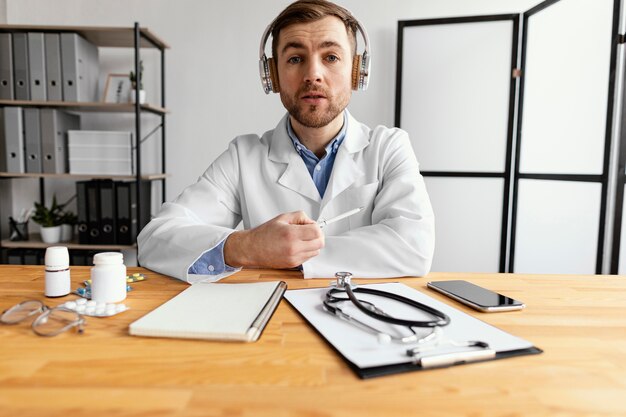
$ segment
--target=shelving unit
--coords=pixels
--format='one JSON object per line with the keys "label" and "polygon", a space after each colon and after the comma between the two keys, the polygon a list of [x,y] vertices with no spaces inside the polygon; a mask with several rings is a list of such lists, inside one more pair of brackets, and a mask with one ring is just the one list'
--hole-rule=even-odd
{"label": "shelving unit", "polygon": [[[7,239],[0,240],[2,247],[9,249],[44,249],[52,245],[43,242],[38,234],[34,233],[30,233],[30,240],[26,241],[11,241]],[[112,250],[120,250],[135,249],[137,245],[100,245],[82,244],[75,241],[71,241],[67,242],[62,242],[53,245],[62,245],[71,250],[73,249],[88,250],[99,250],[103,249]]]}
{"label": "shelving unit", "polygon": [[[0,100],[0,107],[10,106],[54,108],[79,113],[129,113],[135,116],[134,134],[136,147],[135,158],[136,175],[91,175],[0,172],[0,181],[4,179],[31,178],[39,180],[39,200],[45,203],[45,179],[104,179],[136,181],[138,226],[142,225],[149,220],[142,218],[141,204],[145,202],[142,189],[138,184],[143,181],[161,181],[161,200],[164,201],[166,193],[165,182],[167,176],[165,172],[166,160],[165,150],[166,136],[166,118],[167,112],[165,104],[165,51],[169,46],[146,28],[142,28],[136,22],[133,27],[100,27],[66,26],[18,25],[0,24],[0,33],[40,32],[47,33],[77,33],[98,47],[132,48],[134,52],[134,74],[140,74],[141,49],[147,48],[158,49],[160,56],[160,103],[139,104],[139,90],[136,91],[135,103],[74,102],[56,101]],[[148,137],[158,129],[161,134],[161,172],[143,173],[141,165],[141,154],[142,142],[148,138],[142,137],[142,127],[141,116],[144,112],[160,118],[160,123],[155,130],[149,133]],[[37,234],[31,233],[29,241],[20,241],[0,240],[0,249],[44,249],[51,245],[41,242]],[[63,242],[62,244],[70,249],[85,250],[119,250],[136,248],[136,245],[104,245],[82,244],[75,242]],[[0,231],[5,222],[9,214],[3,212],[0,216]]]}
{"label": "shelving unit", "polygon": [[[0,106],[40,107],[52,107],[70,111],[79,112],[126,113],[131,113],[135,112],[135,104],[115,103],[102,103],[98,102],[94,103],[84,102],[47,101],[7,100],[0,100]],[[167,114],[167,110],[162,107],[149,104],[140,104],[141,110],[153,113],[159,115],[163,115]]]}
{"label": "shelving unit", "polygon": [[[30,173],[12,173],[0,172],[0,178],[46,178],[69,179],[101,179],[124,180],[135,180],[136,176],[122,175],[104,175],[70,174]],[[166,179],[168,174],[162,173],[160,174],[145,174],[141,175],[141,180],[148,181]]]}

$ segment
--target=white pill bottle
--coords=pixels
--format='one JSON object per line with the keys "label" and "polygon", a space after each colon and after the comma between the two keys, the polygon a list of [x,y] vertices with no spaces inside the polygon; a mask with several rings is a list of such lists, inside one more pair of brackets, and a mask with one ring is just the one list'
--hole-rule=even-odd
{"label": "white pill bottle", "polygon": [[114,252],[105,252],[94,255],[93,260],[94,265],[91,269],[91,299],[99,303],[115,303],[123,301],[126,297],[127,293],[126,288],[126,267],[123,262],[123,257],[122,253]]}
{"label": "white pill bottle", "polygon": [[46,248],[45,257],[45,288],[44,292],[46,297],[61,297],[69,294],[71,290],[71,286],[69,260],[69,253],[67,247],[56,246]]}

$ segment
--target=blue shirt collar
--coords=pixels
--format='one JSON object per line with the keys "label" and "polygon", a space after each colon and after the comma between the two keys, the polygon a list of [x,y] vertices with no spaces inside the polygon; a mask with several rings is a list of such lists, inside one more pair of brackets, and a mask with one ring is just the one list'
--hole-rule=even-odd
{"label": "blue shirt collar", "polygon": [[[348,119],[345,110],[344,113],[344,121],[340,131],[328,144],[325,148],[326,154],[320,159],[322,159],[331,154],[336,154],[338,150],[345,138],[347,130]],[[303,158],[305,153],[309,157],[313,156],[316,160],[320,160],[316,155],[300,142],[292,128],[290,116],[288,117],[287,124],[287,132],[296,150]]]}

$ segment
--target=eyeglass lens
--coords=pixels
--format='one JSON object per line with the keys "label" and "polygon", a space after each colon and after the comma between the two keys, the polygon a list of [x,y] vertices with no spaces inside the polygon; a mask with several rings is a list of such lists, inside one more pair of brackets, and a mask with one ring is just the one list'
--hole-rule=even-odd
{"label": "eyeglass lens", "polygon": [[68,330],[73,327],[77,326],[79,333],[82,333],[82,325],[84,321],[80,315],[74,311],[61,308],[55,308],[45,312],[34,321],[32,325],[33,330],[39,335],[44,336],[54,336]]}
{"label": "eyeglass lens", "polygon": [[35,300],[29,300],[18,304],[5,311],[0,318],[0,322],[7,324],[15,324],[20,322],[28,318],[36,315],[41,313],[47,309],[42,302]]}

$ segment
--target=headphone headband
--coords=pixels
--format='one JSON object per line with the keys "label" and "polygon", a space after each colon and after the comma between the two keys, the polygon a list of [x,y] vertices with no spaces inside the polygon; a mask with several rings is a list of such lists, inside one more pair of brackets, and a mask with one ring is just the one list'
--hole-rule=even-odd
{"label": "headphone headband", "polygon": [[[259,70],[263,89],[266,94],[279,91],[274,60],[273,58],[267,58],[265,51],[266,45],[270,35],[274,27],[274,20],[266,28],[261,38],[259,53]],[[367,33],[359,21],[355,19],[357,30],[361,35],[364,41],[364,50],[362,55],[355,55],[354,66],[358,66],[353,68],[353,89],[363,91],[367,90],[369,82],[370,63],[369,42],[369,38]]]}

